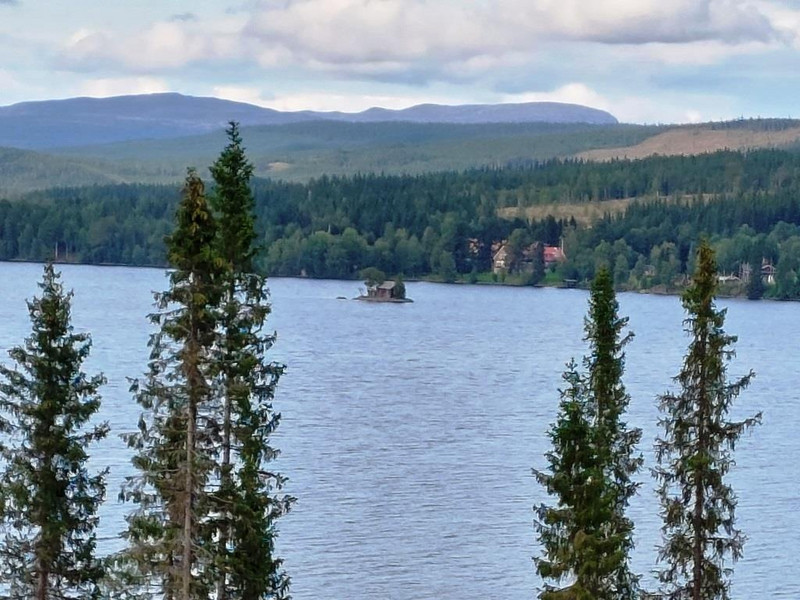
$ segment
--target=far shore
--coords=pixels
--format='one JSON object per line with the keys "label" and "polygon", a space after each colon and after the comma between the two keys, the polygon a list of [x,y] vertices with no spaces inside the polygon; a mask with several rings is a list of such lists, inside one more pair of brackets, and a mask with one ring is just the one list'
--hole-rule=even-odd
{"label": "far shore", "polygon": [[[519,280],[509,279],[495,281],[489,278],[492,274],[482,273],[483,278],[476,281],[470,281],[465,278],[449,281],[434,277],[404,277],[404,281],[434,283],[449,285],[466,285],[568,289],[588,290],[588,283],[566,286],[561,282],[552,280],[548,282],[528,285]],[[58,266],[109,267],[144,269],[167,271],[170,267],[159,265],[134,265],[122,263],[87,263],[57,260],[53,263]],[[662,285],[649,288],[635,289],[619,288],[618,293],[633,293],[664,296],[679,296],[684,292],[683,288],[668,289]],[[311,280],[325,280],[349,282],[362,282],[356,278],[352,279],[320,278],[305,276],[299,276],[275,275],[268,278]],[[717,293],[717,297],[729,299],[746,299],[746,293],[738,293],[725,285],[721,285]],[[15,264],[33,264],[44,265],[45,261],[40,261],[17,259],[1,260],[0,263]],[[782,302],[791,302],[796,301],[765,297],[759,299]]]}

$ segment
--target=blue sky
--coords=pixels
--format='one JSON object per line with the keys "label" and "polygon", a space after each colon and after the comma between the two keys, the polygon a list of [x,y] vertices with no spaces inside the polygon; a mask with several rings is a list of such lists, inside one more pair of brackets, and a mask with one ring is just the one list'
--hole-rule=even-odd
{"label": "blue sky", "polygon": [[170,91],[238,100],[285,110],[303,109],[357,111],[373,106],[400,108],[424,102],[455,104],[548,100],[580,103],[608,110],[627,122],[682,122],[751,116],[800,117],[800,0],[265,0],[228,3],[224,0],[136,0],[132,2],[73,0],[0,0],[0,105],[40,99]]}

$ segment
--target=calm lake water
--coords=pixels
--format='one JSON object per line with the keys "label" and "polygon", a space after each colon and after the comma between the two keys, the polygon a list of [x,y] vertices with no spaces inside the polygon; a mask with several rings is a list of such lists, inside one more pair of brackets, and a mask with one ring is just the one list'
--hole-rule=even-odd
{"label": "calm lake water", "polygon": [[[384,306],[336,299],[358,295],[358,282],[271,279],[274,312],[270,324],[279,334],[273,357],[288,364],[275,401],[284,418],[275,442],[282,452],[277,468],[290,478],[288,491],[299,498],[291,514],[280,521],[279,551],[285,558],[295,600],[426,599],[531,599],[539,584],[530,558],[536,554],[532,506],[546,500],[530,473],[531,467],[544,467],[548,425],[554,420],[564,364],[584,352],[582,329],[588,294],[577,290],[532,289],[408,283],[413,304]],[[720,301],[728,308],[727,331],[740,336],[731,376],[755,369],[757,377],[735,406],[734,418],[764,411],[764,423],[738,445],[731,483],[739,494],[738,523],[749,539],[733,578],[733,598],[800,598],[800,576],[792,550],[800,541],[800,453],[797,348],[800,337],[800,304],[736,301]],[[105,371],[103,418],[109,420],[113,433],[95,453],[95,465],[111,467],[102,519],[103,550],[116,549],[128,507],[115,501],[121,480],[130,472],[129,453],[116,434],[134,429],[140,411],[128,393],[127,378],[139,376],[146,367],[151,291],[164,289],[167,280],[161,270],[62,266],[64,284],[74,289],[73,320],[76,329],[91,331],[95,346],[86,371]],[[645,430],[642,450],[648,467],[653,465],[651,447],[656,433],[656,395],[671,388],[688,341],[682,330],[683,312],[678,298],[621,293],[620,305],[637,337],[629,346],[625,380],[632,398],[628,422]],[[37,292],[40,265],[0,263],[0,360],[30,332],[24,301]],[[660,524],[653,482],[645,470],[640,494],[629,511],[637,526],[634,568],[652,582]]]}

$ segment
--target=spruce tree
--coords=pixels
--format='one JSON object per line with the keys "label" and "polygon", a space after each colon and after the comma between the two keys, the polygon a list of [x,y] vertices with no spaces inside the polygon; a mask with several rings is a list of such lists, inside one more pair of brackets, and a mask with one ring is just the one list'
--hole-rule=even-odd
{"label": "spruce tree", "polygon": [[218,600],[232,598],[250,600],[287,597],[288,579],[274,550],[275,520],[288,511],[292,499],[279,493],[285,479],[268,467],[279,452],[270,445],[270,437],[278,425],[280,416],[272,407],[275,388],[284,366],[266,360],[266,354],[274,342],[274,334],[263,332],[271,309],[265,277],[254,272],[255,240],[254,202],[250,188],[253,167],[246,157],[237,123],[231,122],[227,132],[230,141],[210,170],[215,182],[212,204],[219,223],[217,247],[223,262],[220,332],[220,343],[215,356],[219,367],[219,387],[223,396],[222,435],[222,454],[218,464],[219,490],[214,494],[216,521],[216,592]]}
{"label": "spruce tree", "polygon": [[724,562],[729,558],[734,561],[741,557],[744,538],[735,525],[736,496],[725,478],[733,464],[732,454],[735,444],[744,432],[760,421],[760,414],[736,423],[726,419],[732,403],[753,377],[752,372],[734,381],[727,380],[727,364],[734,355],[732,347],[737,338],[724,332],[725,311],[714,307],[718,283],[714,252],[704,240],[698,249],[696,267],[690,287],[685,291],[682,301],[687,314],[685,329],[692,338],[681,371],[675,379],[681,391],[660,396],[660,406],[663,416],[659,421],[665,436],[658,439],[655,446],[658,465],[654,472],[657,479],[662,510],[664,542],[659,551],[659,560],[666,565],[659,574],[664,597],[674,600],[727,600],[729,596],[729,576],[732,571]]}
{"label": "spruce tree", "polygon": [[27,303],[33,331],[23,344],[8,351],[15,367],[0,366],[0,569],[0,598],[11,600],[100,599],[99,585],[104,570],[95,555],[97,510],[105,495],[104,472],[90,473],[87,467],[88,449],[92,443],[105,437],[108,431],[107,424],[89,424],[101,405],[98,389],[106,381],[101,374],[89,377],[80,368],[90,352],[91,341],[88,334],[74,332],[71,322],[71,293],[65,293],[52,264],[46,264],[41,284],[41,296]]}
{"label": "spruce tree", "polygon": [[547,454],[549,472],[534,471],[538,480],[557,501],[555,507],[539,506],[536,527],[545,556],[536,560],[537,570],[543,578],[563,585],[546,584],[541,596],[543,600],[565,598],[603,600],[635,599],[638,593],[638,578],[629,569],[629,554],[633,546],[633,524],[624,513],[638,486],[632,479],[642,464],[641,458],[633,452],[642,435],[640,429],[629,429],[623,419],[630,400],[622,382],[624,367],[624,347],[633,335],[624,333],[628,320],[618,316],[618,307],[611,276],[607,269],[601,269],[593,282],[585,326],[586,338],[590,352],[584,359],[585,374],[578,373],[574,363],[570,363],[564,377],[569,386],[562,394],[559,418],[549,433],[554,448]]}
{"label": "spruce tree", "polygon": [[213,554],[207,547],[208,532],[206,528],[211,508],[207,491],[211,479],[219,437],[219,403],[213,386],[217,371],[213,358],[213,350],[217,343],[217,331],[221,263],[216,250],[216,226],[205,197],[203,184],[194,170],[189,169],[176,217],[176,228],[167,241],[169,263],[173,268],[168,291],[156,295],[157,312],[150,317],[159,330],[152,336],[149,369],[143,381],[133,382],[132,391],[144,411],[137,432],[126,436],[129,445],[137,451],[132,463],[139,472],[127,480],[122,497],[138,505],[136,511],[128,517],[128,548],[118,560],[125,568],[132,591],[148,599],[154,595],[170,600],[186,600],[209,597],[211,588],[208,580]]}
{"label": "spruce tree", "polygon": [[638,577],[629,571],[629,555],[633,547],[633,523],[624,513],[640,485],[632,480],[642,465],[642,458],[634,451],[642,436],[641,428],[629,428],[624,419],[630,400],[622,381],[625,361],[624,349],[633,337],[633,333],[625,333],[629,318],[619,316],[612,275],[608,269],[602,268],[598,272],[591,289],[589,315],[585,321],[586,338],[591,352],[584,362],[587,373],[589,393],[594,418],[593,443],[606,487],[604,493],[611,505],[611,517],[607,523],[605,534],[609,543],[608,568],[610,572],[609,581],[612,596],[621,600],[637,597]]}

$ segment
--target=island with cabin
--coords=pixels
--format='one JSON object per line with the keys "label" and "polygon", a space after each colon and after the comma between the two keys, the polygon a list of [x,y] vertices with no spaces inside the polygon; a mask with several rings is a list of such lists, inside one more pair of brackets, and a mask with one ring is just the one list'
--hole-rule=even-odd
{"label": "island with cabin", "polygon": [[414,301],[406,297],[406,291],[405,286],[401,278],[394,280],[385,280],[385,275],[379,270],[370,268],[365,270],[363,274],[365,277],[366,292],[354,299],[359,300],[373,302],[407,303]]}

